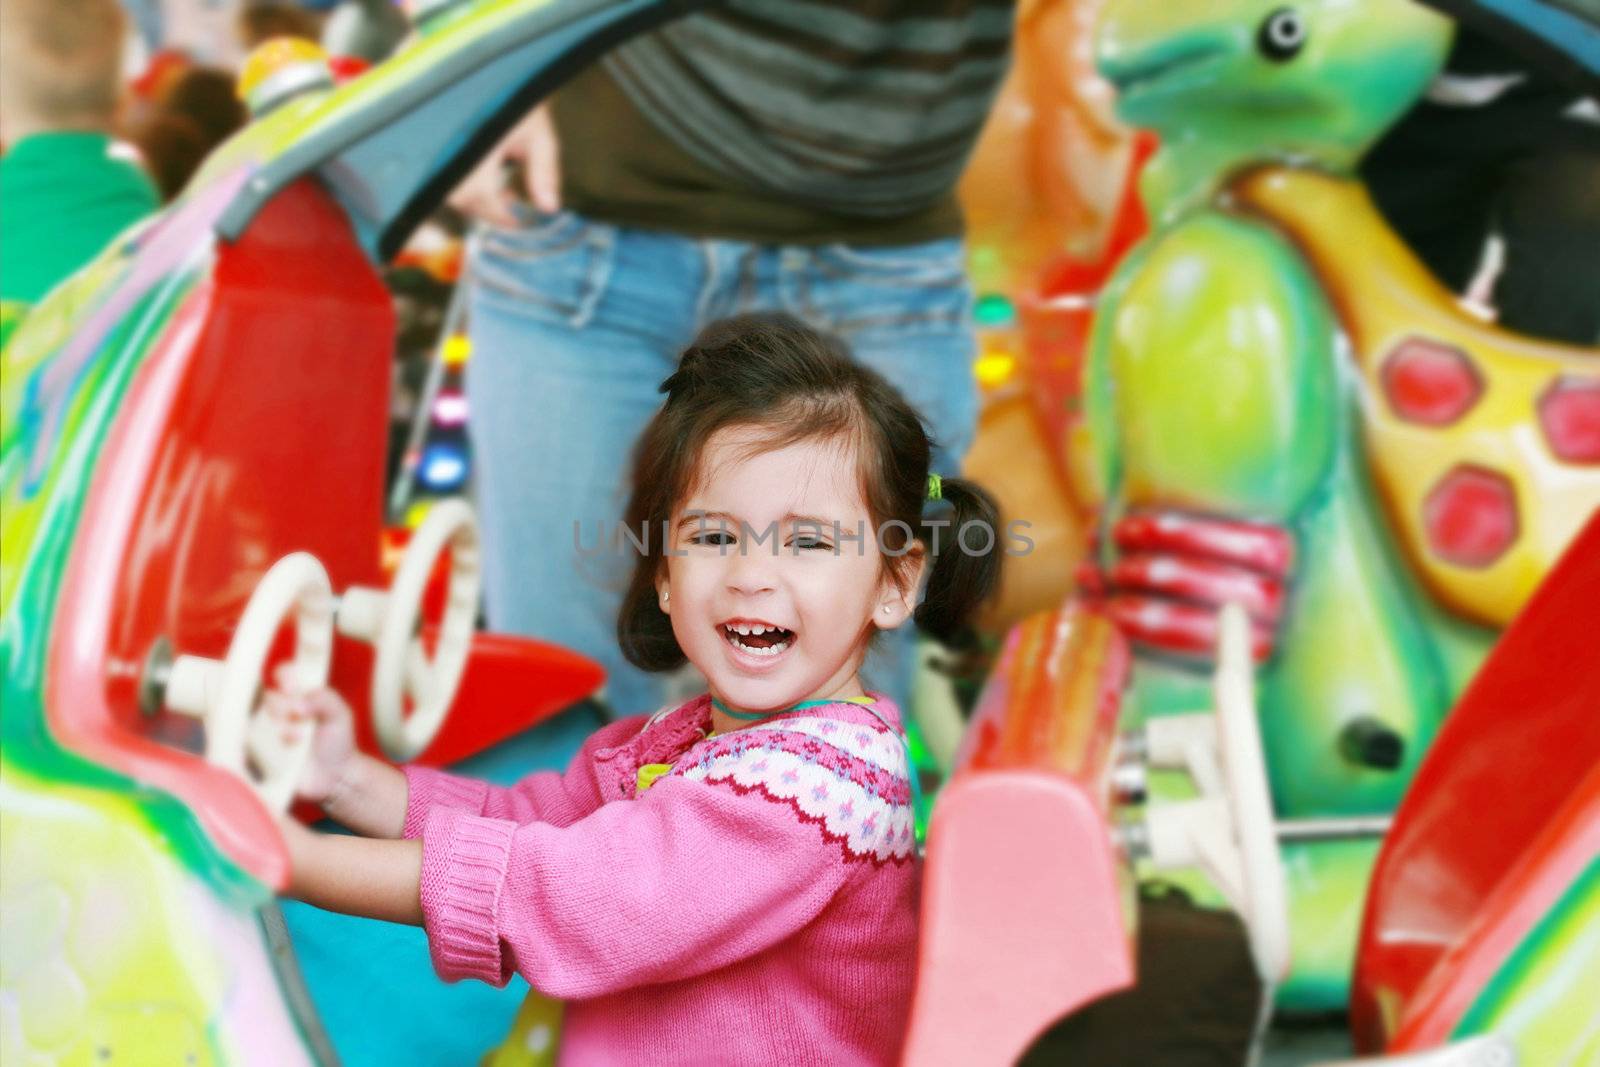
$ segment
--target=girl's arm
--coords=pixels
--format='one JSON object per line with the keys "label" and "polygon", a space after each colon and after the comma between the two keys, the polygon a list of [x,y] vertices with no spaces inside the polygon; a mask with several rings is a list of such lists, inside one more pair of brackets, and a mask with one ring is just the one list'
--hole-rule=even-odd
{"label": "girl's arm", "polygon": [[563,772],[551,771],[534,772],[508,787],[432,769],[407,765],[401,785],[401,826],[393,836],[418,837],[429,810],[439,806],[518,823],[542,822],[565,827],[592,813],[616,794],[607,796],[596,771],[596,754],[634,738],[648,720],[643,716],[612,723],[591,735]]}
{"label": "girl's arm", "polygon": [[[500,986],[516,971],[552,997],[584,998],[705,973],[760,953],[815,920],[849,878],[884,864],[910,864],[915,856],[908,784],[897,740],[883,758],[899,764],[876,766],[818,741],[803,753],[730,746],[726,758],[738,765],[716,779],[718,756],[688,773],[661,778],[642,799],[605,805],[571,827],[514,823],[442,808],[430,812],[422,829],[421,905],[435,968],[447,981],[471,976]],[[915,906],[908,896],[896,921],[915,923]]]}
{"label": "girl's arm", "polygon": [[647,720],[642,717],[611,724],[592,735],[564,773],[538,772],[507,788],[482,781],[423,768],[398,769],[356,748],[351,709],[337,693],[329,688],[300,693],[286,665],[277,676],[278,688],[267,692],[266,709],[292,728],[311,721],[315,730],[312,753],[296,791],[300,798],[320,806],[331,819],[364,836],[385,838],[414,837],[427,810],[437,805],[519,822],[540,820],[566,826],[596,809],[605,800],[593,770],[594,754],[605,747],[619,745],[638,733]]}
{"label": "girl's arm", "polygon": [[288,845],[292,869],[287,895],[330,911],[420,926],[423,920],[419,892],[422,850],[420,841],[372,839],[316,832],[305,827],[290,816],[280,822]]}
{"label": "girl's arm", "polygon": [[402,771],[367,754],[356,752],[350,758],[338,783],[323,799],[322,807],[328,817],[362,836],[378,838],[398,838],[402,836],[408,807],[408,786],[406,776]]}
{"label": "girl's arm", "polygon": [[[292,870],[287,895],[332,911],[421,925],[419,889],[422,848],[419,838],[430,813],[434,810],[503,819],[512,824],[546,821],[567,826],[603,803],[593,753],[634,737],[646,719],[614,723],[590,737],[564,774],[552,771],[531,774],[511,787],[494,786],[479,780],[409,765],[404,772],[350,747],[319,797],[326,815],[364,837],[317,833],[290,817],[280,821],[289,847]],[[322,723],[348,722],[348,711],[335,693],[310,694],[306,710]]]}

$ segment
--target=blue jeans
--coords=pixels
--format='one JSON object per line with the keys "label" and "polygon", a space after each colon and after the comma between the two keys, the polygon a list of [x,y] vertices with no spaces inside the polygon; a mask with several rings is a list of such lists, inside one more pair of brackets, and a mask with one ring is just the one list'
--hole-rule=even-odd
{"label": "blue jeans", "polygon": [[[469,258],[471,358],[466,373],[478,508],[482,525],[488,621],[492,629],[554,641],[595,658],[608,669],[607,700],[620,715],[653,710],[663,701],[662,681],[624,662],[615,637],[616,616],[633,558],[594,550],[597,523],[610,532],[624,511],[632,446],[663,399],[657,388],[695,333],[716,319],[751,310],[784,310],[846,339],[859,360],[883,373],[920,410],[935,439],[935,470],[953,475],[974,435],[978,402],[971,368],[975,353],[962,242],[956,239],[896,248],[767,246],[618,227],[563,211],[516,230],[490,229],[477,236]],[[882,642],[868,662],[867,682],[906,704],[912,660],[908,629]],[[578,550],[574,523],[582,523],[584,553]]]}

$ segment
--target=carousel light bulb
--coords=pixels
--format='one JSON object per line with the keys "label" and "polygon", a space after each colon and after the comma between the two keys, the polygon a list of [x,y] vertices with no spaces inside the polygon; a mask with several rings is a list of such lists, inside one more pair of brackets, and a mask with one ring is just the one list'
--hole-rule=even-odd
{"label": "carousel light bulb", "polygon": [[428,446],[424,453],[418,476],[423,485],[433,491],[443,492],[455,489],[465,482],[468,468],[467,458],[463,450],[455,445],[441,442]]}
{"label": "carousel light bulb", "polygon": [[470,338],[464,334],[454,334],[446,339],[442,347],[442,359],[446,366],[453,368],[463,366],[470,357],[472,348]]}
{"label": "carousel light bulb", "polygon": [[449,428],[455,428],[464,425],[468,418],[468,402],[465,394],[455,390],[442,391],[436,398],[433,407],[433,419],[438,425]]}
{"label": "carousel light bulb", "polygon": [[991,328],[1009,326],[1015,323],[1016,314],[1014,304],[1006,296],[991,293],[979,297],[974,306],[974,319],[979,326]]}
{"label": "carousel light bulb", "polygon": [[974,366],[974,375],[982,388],[992,389],[1004,384],[1015,373],[1017,362],[1015,357],[1011,352],[1000,349],[991,349],[982,353]]}

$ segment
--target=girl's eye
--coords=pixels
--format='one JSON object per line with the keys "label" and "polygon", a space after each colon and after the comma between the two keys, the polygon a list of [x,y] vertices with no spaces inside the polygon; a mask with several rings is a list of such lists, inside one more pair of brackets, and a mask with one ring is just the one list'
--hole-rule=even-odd
{"label": "girl's eye", "polygon": [[832,547],[826,540],[818,537],[802,535],[791,540],[790,546],[797,549],[827,550]]}
{"label": "girl's eye", "polygon": [[689,539],[690,543],[696,545],[727,546],[735,543],[734,539],[732,534],[720,531],[707,531],[691,535]]}

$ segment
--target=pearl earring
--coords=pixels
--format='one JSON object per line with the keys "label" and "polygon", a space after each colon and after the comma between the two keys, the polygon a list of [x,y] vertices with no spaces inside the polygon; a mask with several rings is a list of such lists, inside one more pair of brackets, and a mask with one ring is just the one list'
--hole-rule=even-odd
{"label": "pearl earring", "polygon": [[670,602],[670,591],[665,591],[662,595],[662,603],[665,604]]}
{"label": "pearl earring", "polygon": [[884,605],[882,609],[885,614],[889,614],[892,613],[892,605]]}

